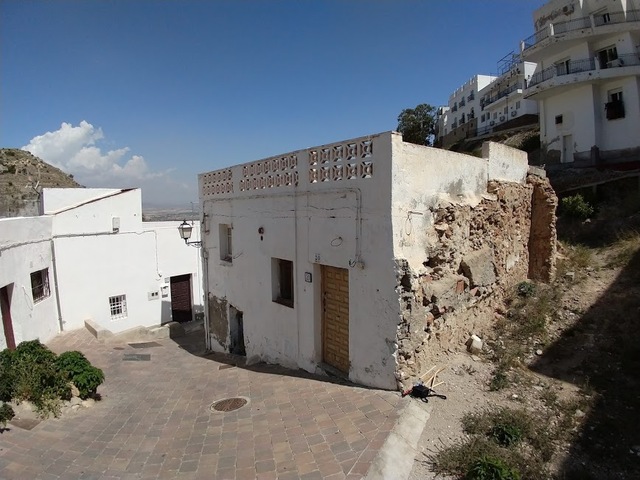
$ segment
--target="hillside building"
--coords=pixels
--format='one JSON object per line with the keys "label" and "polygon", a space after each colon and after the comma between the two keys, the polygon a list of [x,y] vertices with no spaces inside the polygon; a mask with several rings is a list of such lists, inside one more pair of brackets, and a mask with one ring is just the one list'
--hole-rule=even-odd
{"label": "hillside building", "polygon": [[[545,182],[530,182],[526,153],[495,143],[484,143],[481,158],[403,142],[400,133],[389,132],[296,151],[199,175],[199,194],[203,213],[202,234],[207,321],[205,325],[208,349],[245,355],[252,361],[262,360],[314,372],[331,372],[361,384],[388,389],[402,388],[432,365],[434,352],[455,343],[486,318],[492,318],[493,310],[482,310],[488,300],[511,283],[550,274],[555,243],[554,202],[537,188]],[[466,103],[479,83],[457,93],[459,111],[463,91]],[[470,106],[461,106],[468,116]]]}
{"label": "hillside building", "polygon": [[38,339],[44,343],[61,331],[84,327],[87,320],[102,329],[118,333],[138,327],[151,327],[174,321],[189,321],[203,314],[201,269],[198,249],[186,247],[178,234],[176,222],[142,222],[141,189],[46,189],[42,191],[41,216],[0,218],[0,301],[3,329],[0,335],[0,348],[13,347],[22,341]]}
{"label": "hillside building", "polygon": [[540,116],[540,130],[543,158],[548,168],[561,164],[576,166],[593,166],[639,160],[640,146],[640,1],[634,0],[551,0],[533,13],[535,33],[521,43],[521,53],[523,60],[537,64],[535,72],[527,82],[524,97],[538,101]]}

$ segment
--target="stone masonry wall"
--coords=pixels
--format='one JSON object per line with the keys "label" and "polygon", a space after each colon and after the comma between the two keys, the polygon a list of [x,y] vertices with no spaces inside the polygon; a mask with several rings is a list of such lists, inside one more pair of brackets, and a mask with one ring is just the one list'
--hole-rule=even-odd
{"label": "stone masonry wall", "polygon": [[[417,270],[411,268],[405,259],[396,260],[398,290],[403,313],[397,332],[397,367],[396,376],[400,390],[411,385],[448,350],[461,347],[471,333],[480,333],[490,325],[494,311],[510,287],[527,278],[530,268],[530,250],[535,257],[536,278],[547,280],[553,275],[555,248],[555,210],[557,199],[546,179],[530,176],[526,184],[491,181],[488,185],[488,195],[476,206],[450,204],[442,204],[432,209],[433,220],[423,266]],[[532,251],[530,247],[530,237],[532,233],[532,198],[538,211],[534,219],[537,247]],[[544,242],[553,243],[553,247],[543,248]],[[544,222],[548,222],[547,229],[543,228]]]}

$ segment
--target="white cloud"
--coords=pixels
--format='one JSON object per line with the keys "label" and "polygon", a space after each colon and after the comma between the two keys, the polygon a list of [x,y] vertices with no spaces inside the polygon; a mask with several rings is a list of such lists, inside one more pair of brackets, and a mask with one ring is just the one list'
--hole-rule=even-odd
{"label": "white cloud", "polygon": [[73,174],[76,181],[88,187],[103,187],[118,188],[141,187],[144,200],[153,203],[167,203],[167,192],[173,192],[175,198],[169,201],[178,204],[187,203],[195,197],[195,183],[191,186],[186,183],[177,181],[171,176],[172,169],[161,171],[155,171],[150,168],[143,156],[130,154],[130,149],[125,147],[103,152],[98,143],[105,138],[102,130],[83,120],[76,127],[69,123],[62,123],[58,130],[36,136],[23,148],[50,164],[68,173]]}

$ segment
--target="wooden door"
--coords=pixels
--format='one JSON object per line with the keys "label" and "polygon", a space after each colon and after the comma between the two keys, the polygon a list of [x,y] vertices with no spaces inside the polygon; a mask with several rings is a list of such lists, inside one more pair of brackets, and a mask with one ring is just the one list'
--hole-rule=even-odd
{"label": "wooden door", "polygon": [[327,266],[322,266],[322,291],[323,307],[322,330],[322,342],[323,362],[335,368],[344,373],[349,373],[349,273],[347,269]]}
{"label": "wooden door", "polygon": [[5,286],[0,289],[0,309],[7,348],[14,351],[16,347],[10,309],[10,302],[9,287]]}
{"label": "wooden door", "polygon": [[171,301],[172,320],[181,323],[192,321],[191,275],[189,273],[185,275],[175,276],[170,278]]}

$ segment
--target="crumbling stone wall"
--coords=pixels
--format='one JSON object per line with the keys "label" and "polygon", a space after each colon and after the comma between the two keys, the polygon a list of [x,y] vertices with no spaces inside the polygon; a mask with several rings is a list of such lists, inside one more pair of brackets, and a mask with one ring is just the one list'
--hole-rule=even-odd
{"label": "crumbling stone wall", "polygon": [[220,298],[210,293],[208,294],[209,310],[209,333],[214,336],[218,343],[226,349],[227,345],[229,327],[227,303],[226,298]]}
{"label": "crumbling stone wall", "polygon": [[[546,178],[529,176],[526,184],[492,181],[488,185],[488,193],[478,205],[441,204],[431,209],[433,221],[428,233],[423,266],[412,269],[405,259],[396,259],[397,290],[400,296],[402,317],[397,329],[396,378],[401,389],[410,385],[431,366],[436,363],[443,352],[463,344],[471,333],[480,333],[491,323],[495,307],[503,300],[505,292],[532,272],[536,278],[547,279],[553,274],[555,249],[555,210],[557,199]],[[535,257],[534,265],[530,267],[530,253]],[[536,213],[532,229],[532,210]],[[544,247],[544,242],[550,242],[554,246]],[[533,233],[534,241],[529,240]]]}

